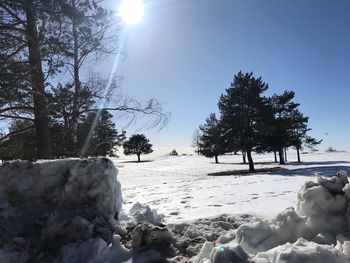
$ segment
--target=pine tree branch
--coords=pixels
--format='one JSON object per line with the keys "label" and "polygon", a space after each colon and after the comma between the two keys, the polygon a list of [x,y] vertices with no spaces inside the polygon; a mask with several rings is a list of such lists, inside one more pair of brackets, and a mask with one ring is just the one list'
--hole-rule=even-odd
{"label": "pine tree branch", "polygon": [[10,107],[5,108],[1,109],[0,110],[0,114],[5,113],[3,112],[14,111],[18,111],[22,110],[31,111],[31,112],[35,110],[34,109],[33,107],[23,106],[12,106]]}
{"label": "pine tree branch", "polygon": [[14,25],[16,24],[9,24],[1,23],[0,21],[0,30],[6,30],[15,31],[22,34],[27,35],[26,31],[24,29],[18,28]]}
{"label": "pine tree branch", "polygon": [[34,121],[34,120],[33,118],[18,116],[12,115],[0,114],[0,117],[5,118],[14,119],[18,119],[25,120]]}
{"label": "pine tree branch", "polygon": [[27,132],[31,130],[35,129],[35,125],[30,125],[32,126],[29,126],[25,128],[11,132],[0,138],[0,142],[2,142],[8,138],[10,137],[19,135]]}
{"label": "pine tree branch", "polygon": [[11,58],[19,53],[25,48],[27,47],[27,44],[23,44],[19,47],[13,52],[7,56],[6,57],[5,59],[7,60]]}
{"label": "pine tree branch", "polygon": [[10,9],[4,4],[0,4],[0,6],[4,8],[8,13],[9,14],[16,20],[18,24],[22,24],[23,26],[27,26],[26,25],[25,21],[20,18],[16,13],[17,12],[15,12]]}
{"label": "pine tree branch", "polygon": [[13,38],[19,41],[20,42],[27,44],[27,41],[26,41],[20,37],[7,33],[3,31],[0,31],[0,35],[4,36],[8,38]]}

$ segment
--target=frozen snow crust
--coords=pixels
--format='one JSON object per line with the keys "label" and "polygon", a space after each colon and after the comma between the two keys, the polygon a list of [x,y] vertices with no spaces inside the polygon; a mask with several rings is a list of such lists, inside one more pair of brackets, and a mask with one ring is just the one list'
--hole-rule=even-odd
{"label": "frozen snow crust", "polygon": [[73,159],[41,162],[35,163],[23,161],[8,162],[0,166],[0,262],[26,262],[79,263],[160,262],[254,262],[261,263],[274,262],[278,263],[315,262],[350,262],[350,185],[345,171],[341,171],[331,178],[316,176],[315,180],[305,183],[299,192],[296,209],[292,208],[287,209],[270,220],[261,220],[249,215],[225,215],[197,220],[192,222],[163,225],[163,216],[145,204],[135,203],[128,214],[121,210],[122,203],[121,188],[117,178],[117,170],[110,160],[96,158],[83,160]]}

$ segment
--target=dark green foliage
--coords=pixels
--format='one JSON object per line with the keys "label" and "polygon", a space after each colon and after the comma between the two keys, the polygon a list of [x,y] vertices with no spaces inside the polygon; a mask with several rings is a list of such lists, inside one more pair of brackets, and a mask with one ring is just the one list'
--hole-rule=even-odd
{"label": "dark green foliage", "polygon": [[291,145],[292,136],[294,131],[294,127],[297,125],[296,121],[307,121],[307,119],[300,120],[296,120],[296,115],[295,114],[299,105],[293,101],[295,94],[293,91],[286,91],[281,95],[274,94],[269,100],[269,105],[271,117],[267,121],[264,125],[270,127],[266,134],[267,141],[267,145],[264,145],[266,150],[277,151],[279,154],[280,160],[280,164],[284,164],[285,162],[283,151],[286,148],[290,147]]}
{"label": "dark green foliage", "polygon": [[280,95],[275,94],[271,97],[266,97],[262,94],[268,89],[268,85],[262,81],[261,77],[257,78],[253,76],[253,73],[244,73],[240,72],[235,75],[230,88],[226,89],[226,93],[221,95],[218,105],[221,114],[219,122],[213,114],[206,120],[206,124],[200,127],[202,134],[200,137],[202,142],[200,145],[202,154],[209,157],[231,152],[237,153],[238,151],[242,152],[244,164],[248,158],[250,171],[254,171],[254,163],[252,157],[253,150],[258,153],[269,152],[274,152],[276,163],[277,161],[276,153],[278,151],[281,165],[285,163],[286,153],[286,149],[293,146],[297,151],[298,160],[300,163],[300,151],[305,146],[312,149],[321,142],[308,135],[308,117],[305,116],[298,110],[299,104],[293,101],[295,96],[294,91],[286,91]]}
{"label": "dark green foliage", "polygon": [[308,118],[301,113],[298,108],[299,104],[294,102],[295,93],[292,91],[286,91],[280,95],[274,94],[269,100],[269,114],[271,114],[270,118],[266,118],[265,127],[269,127],[266,131],[264,138],[263,148],[267,151],[273,151],[279,153],[280,164],[284,164],[286,160],[283,153],[285,148],[294,147],[297,151],[298,162],[300,162],[300,150],[302,150],[304,145],[308,145],[312,148],[321,142],[309,136],[307,133],[310,129],[308,127]]}
{"label": "dark green foliage", "polygon": [[[92,136],[90,141],[88,149],[85,155],[92,156],[116,156],[115,151],[117,146],[121,146],[125,139],[126,139],[125,135],[125,131],[120,133],[116,130],[115,125],[112,120],[113,116],[112,114],[105,110],[102,110],[99,117]],[[89,116],[89,119],[95,119],[97,113],[91,113],[91,116]]]}
{"label": "dark green foliage", "polygon": [[[28,126],[21,129],[26,131],[30,129],[35,132],[35,150],[38,158],[80,156],[82,150],[91,155],[113,155],[113,147],[120,145],[124,134],[112,132],[114,127],[106,113],[102,113],[101,120],[97,123],[96,130],[89,134],[85,134],[93,124],[86,122],[95,111],[106,109],[110,111],[120,111],[128,113],[135,119],[137,114],[155,116],[155,121],[150,124],[154,126],[165,124],[169,115],[163,112],[161,104],[154,99],[141,103],[131,98],[124,98],[119,94],[113,94],[119,83],[119,76],[113,76],[112,81],[104,78],[95,73],[90,73],[85,81],[80,78],[80,72],[82,67],[90,62],[93,57],[98,60],[118,50],[119,22],[112,12],[103,8],[101,1],[87,0],[1,0],[0,8],[0,119],[5,127],[18,120],[24,121]],[[13,142],[18,134],[24,135],[20,129],[10,135],[6,129],[0,139],[0,146]],[[55,75],[64,67],[67,72],[66,76],[71,76],[64,85],[56,85]],[[104,122],[109,128],[105,131],[101,131],[106,127],[98,128]],[[14,159],[23,155],[13,155]],[[87,137],[89,143],[84,146]],[[114,101],[111,103],[112,94]],[[107,142],[107,138],[112,140]]]}
{"label": "dark green foliage", "polygon": [[126,155],[132,155],[134,154],[138,156],[138,162],[140,162],[140,155],[143,154],[148,154],[153,152],[152,148],[152,144],[149,143],[149,139],[146,138],[145,135],[141,134],[136,134],[131,136],[128,140],[124,142],[123,147],[125,156]]}
{"label": "dark green foliage", "polygon": [[262,81],[261,77],[255,78],[252,73],[244,73],[240,72],[235,75],[230,88],[226,89],[226,94],[221,95],[218,105],[221,115],[221,120],[224,132],[225,140],[228,142],[227,145],[229,151],[236,151],[239,149],[247,154],[250,170],[254,171],[254,165],[251,154],[259,145],[259,139],[261,136],[261,123],[263,108],[264,110],[265,100],[262,96],[262,93],[268,89],[268,85]]}
{"label": "dark green foliage", "polygon": [[[0,146],[0,159],[3,160],[21,159],[28,160],[36,160],[36,149],[37,151],[34,129],[29,129],[22,133],[18,131],[20,131],[31,125],[28,121],[16,120],[11,125],[9,129],[10,134],[14,134],[13,136],[9,136]],[[16,131],[20,133],[15,135]]]}
{"label": "dark green foliage", "polygon": [[225,147],[224,143],[223,138],[221,135],[221,126],[214,113],[211,113],[209,117],[206,119],[206,123],[205,124],[200,126],[199,128],[201,132],[200,141],[200,148],[201,154],[202,154],[207,157],[215,157],[215,162],[218,163],[218,157],[219,155],[223,155],[225,152]]}
{"label": "dark green foliage", "polygon": [[[125,131],[119,132],[115,127],[115,123],[112,121],[113,115],[103,109],[99,114],[94,111],[88,113],[85,118],[78,123],[78,149],[83,157],[92,156],[107,156],[114,157],[118,146],[121,146],[125,138]],[[65,142],[69,142],[69,138],[66,134],[66,129],[63,123],[56,122],[51,124],[52,129],[51,133],[54,152],[54,157],[57,158],[68,157],[72,156],[70,149]]]}

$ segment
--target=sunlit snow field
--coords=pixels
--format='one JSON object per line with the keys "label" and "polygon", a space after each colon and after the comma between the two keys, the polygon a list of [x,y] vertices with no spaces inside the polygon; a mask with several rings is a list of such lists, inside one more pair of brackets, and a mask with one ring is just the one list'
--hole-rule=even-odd
{"label": "sunlit snow field", "polygon": [[[314,153],[301,155],[302,163],[296,163],[296,154],[291,152],[288,156],[288,164],[282,167],[289,169],[276,172],[251,174],[238,176],[208,176],[209,173],[232,170],[239,170],[248,169],[248,165],[242,164],[242,157],[233,155],[219,157],[220,164],[215,164],[213,159],[209,159],[201,156],[184,156],[142,157],[145,162],[136,163],[136,156],[122,157],[114,160],[116,166],[119,170],[118,179],[121,183],[124,202],[123,207],[127,212],[135,202],[141,202],[147,204],[152,208],[165,215],[165,223],[185,221],[224,214],[248,214],[267,218],[271,218],[286,208],[296,204],[298,191],[304,182],[311,179],[315,173],[321,173],[327,176],[335,175],[338,170],[350,171],[350,153]],[[280,166],[273,162],[273,154],[253,155],[257,169]]]}

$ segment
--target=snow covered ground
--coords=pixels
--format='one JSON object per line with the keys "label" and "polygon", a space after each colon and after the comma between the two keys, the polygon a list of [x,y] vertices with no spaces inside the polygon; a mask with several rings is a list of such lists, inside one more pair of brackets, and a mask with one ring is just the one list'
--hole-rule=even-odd
{"label": "snow covered ground", "polygon": [[[149,205],[152,209],[156,209],[158,213],[165,214],[165,223],[188,221],[223,214],[248,214],[266,218],[272,218],[289,206],[295,207],[297,200],[296,196],[302,185],[313,177],[315,173],[321,173],[326,176],[333,176],[337,171],[342,170],[350,172],[350,153],[314,153],[301,155],[303,163],[296,163],[296,153],[288,153],[288,164],[282,167],[289,169],[267,173],[260,173],[238,176],[208,176],[209,173],[232,170],[240,170],[247,169],[248,165],[242,164],[242,157],[231,155],[219,157],[220,164],[215,164],[213,159],[209,159],[201,156],[174,156],[152,157],[143,156],[143,160],[148,160],[140,163],[135,162],[135,156],[122,157],[113,160],[119,171],[118,179],[121,183],[124,202],[123,209],[127,212],[135,202],[141,202]],[[256,169],[261,168],[275,167],[280,165],[273,163],[273,154],[253,156],[256,163]]]}

